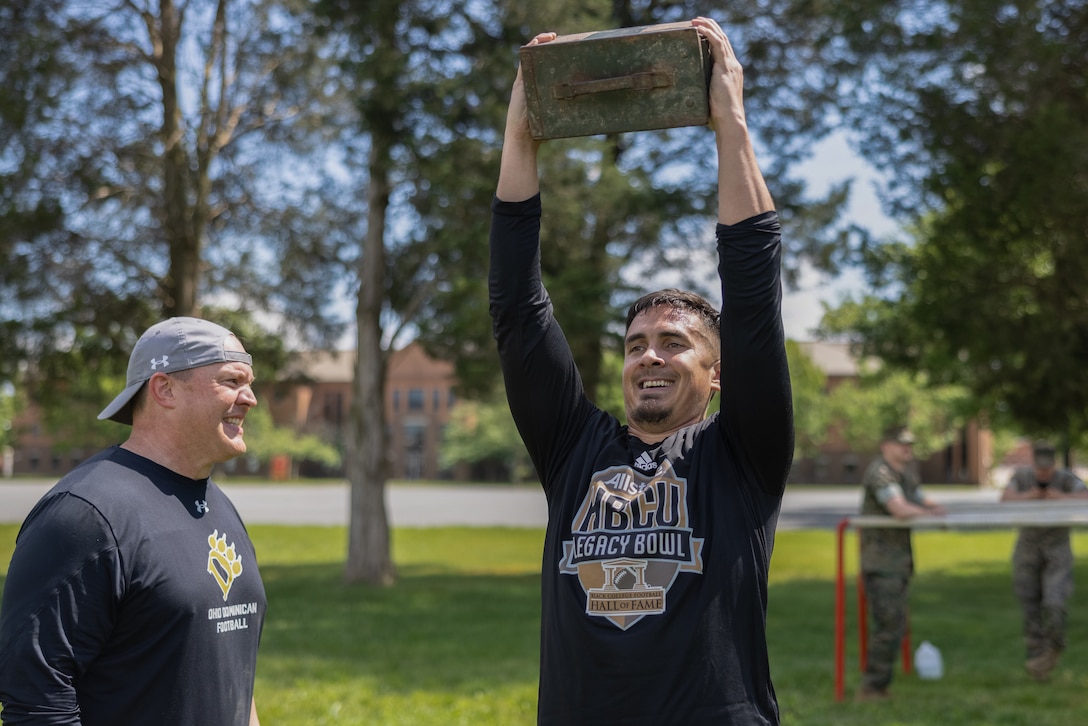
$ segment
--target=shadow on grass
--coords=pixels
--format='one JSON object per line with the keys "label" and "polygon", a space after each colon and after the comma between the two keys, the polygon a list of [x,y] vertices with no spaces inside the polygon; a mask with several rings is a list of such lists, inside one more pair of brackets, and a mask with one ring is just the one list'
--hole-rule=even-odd
{"label": "shadow on grass", "polygon": [[539,574],[497,575],[435,574],[433,566],[425,568],[401,567],[396,586],[387,588],[342,584],[342,563],[261,566],[269,603],[261,649],[262,677],[286,686],[301,679],[336,680],[371,676],[382,683],[383,690],[404,692],[419,689],[467,691],[510,683],[535,682],[538,668]]}

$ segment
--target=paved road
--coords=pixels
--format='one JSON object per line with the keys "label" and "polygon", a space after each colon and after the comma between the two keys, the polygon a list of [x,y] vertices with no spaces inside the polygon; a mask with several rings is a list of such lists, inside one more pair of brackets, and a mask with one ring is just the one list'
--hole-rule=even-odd
{"label": "paved road", "polygon": [[[437,485],[394,484],[386,488],[386,503],[391,525],[398,527],[458,526],[502,526],[543,528],[547,524],[544,497],[537,487],[476,486],[452,484]],[[223,486],[248,524],[295,524],[346,525],[349,500],[348,486],[342,482],[318,485],[295,486],[283,484],[228,484]],[[785,495],[779,529],[819,528],[832,530],[844,517],[856,514],[860,494],[856,487],[832,488],[791,487]],[[0,481],[0,523],[19,523],[53,482],[45,480]],[[926,491],[948,507],[969,507],[973,504],[997,501],[998,491],[990,489],[947,489],[931,486]]]}

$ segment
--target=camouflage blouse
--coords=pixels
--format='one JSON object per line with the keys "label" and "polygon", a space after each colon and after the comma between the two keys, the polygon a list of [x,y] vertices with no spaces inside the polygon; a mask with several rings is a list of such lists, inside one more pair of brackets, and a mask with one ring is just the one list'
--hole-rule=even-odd
{"label": "camouflage blouse", "polygon": [[[859,530],[861,557],[861,568],[863,572],[909,575],[913,572],[913,560],[910,528],[904,527],[889,528],[865,527]],[[898,495],[912,503],[922,505],[925,499],[916,474],[909,468],[902,474],[894,470],[882,457],[878,457],[869,465],[862,479],[863,494],[860,514],[865,515],[880,515],[891,516],[886,504]]]}

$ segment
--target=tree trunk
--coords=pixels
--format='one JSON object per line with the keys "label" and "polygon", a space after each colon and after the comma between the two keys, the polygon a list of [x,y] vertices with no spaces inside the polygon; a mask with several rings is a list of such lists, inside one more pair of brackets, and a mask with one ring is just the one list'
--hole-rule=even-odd
{"label": "tree trunk", "polygon": [[349,418],[346,464],[351,493],[348,552],[344,575],[345,581],[384,585],[392,584],[396,577],[391,557],[389,528],[383,493],[389,469],[384,401],[385,357],[382,347],[381,313],[384,297],[385,252],[384,247],[385,218],[389,195],[387,145],[373,133],[369,161],[370,182],[368,189],[368,227],[359,264],[360,284],[357,311],[358,340],[353,395]]}
{"label": "tree trunk", "polygon": [[155,49],[155,63],[162,92],[163,117],[161,136],[164,147],[163,159],[164,205],[163,233],[169,245],[169,270],[162,286],[164,316],[195,315],[198,311],[198,283],[200,274],[201,238],[194,231],[192,224],[193,210],[189,204],[190,186],[189,156],[186,150],[177,87],[177,59],[181,30],[181,19],[172,0],[162,0],[160,4],[160,22],[159,35],[156,39],[154,29],[149,27]]}

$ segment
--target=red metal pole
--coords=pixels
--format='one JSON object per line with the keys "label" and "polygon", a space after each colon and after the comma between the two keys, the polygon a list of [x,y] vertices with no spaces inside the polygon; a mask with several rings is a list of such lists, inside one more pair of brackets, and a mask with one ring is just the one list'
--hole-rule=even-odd
{"label": "red metal pole", "polygon": [[911,637],[910,608],[908,604],[905,610],[904,617],[904,635],[901,643],[902,661],[902,666],[904,674],[909,674],[912,670]]}

